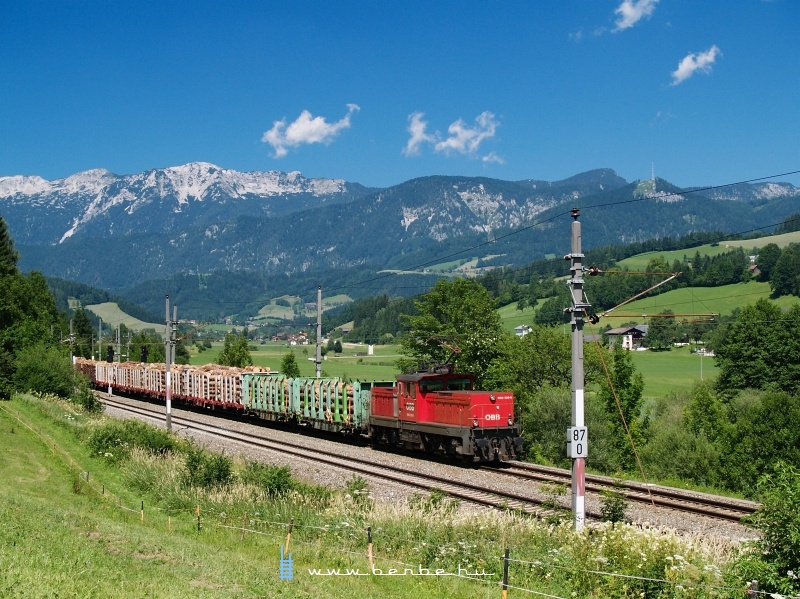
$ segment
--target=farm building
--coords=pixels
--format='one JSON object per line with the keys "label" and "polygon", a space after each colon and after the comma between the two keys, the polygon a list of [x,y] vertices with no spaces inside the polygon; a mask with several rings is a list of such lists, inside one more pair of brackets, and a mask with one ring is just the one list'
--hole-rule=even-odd
{"label": "farm building", "polygon": [[609,346],[613,347],[619,343],[625,349],[634,350],[642,346],[642,342],[647,333],[648,325],[635,325],[610,329],[605,333],[609,340]]}

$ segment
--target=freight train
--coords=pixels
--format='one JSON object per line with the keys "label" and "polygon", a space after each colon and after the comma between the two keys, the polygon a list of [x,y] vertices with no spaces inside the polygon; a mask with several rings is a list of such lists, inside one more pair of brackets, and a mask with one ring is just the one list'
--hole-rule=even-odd
{"label": "freight train", "polygon": [[[522,440],[515,422],[513,393],[474,390],[474,376],[455,372],[450,365],[438,365],[425,371],[398,375],[395,381],[385,382],[345,381],[338,378],[291,378],[257,368],[240,369],[214,365],[198,366],[172,365],[170,373],[170,392],[173,400],[201,407],[234,411],[272,421],[292,423],[299,426],[369,438],[372,443],[454,457],[475,462],[505,461],[518,458],[522,450]],[[115,393],[165,401],[167,375],[164,364],[133,362],[113,363],[76,358],[76,368],[86,375],[96,388]]]}

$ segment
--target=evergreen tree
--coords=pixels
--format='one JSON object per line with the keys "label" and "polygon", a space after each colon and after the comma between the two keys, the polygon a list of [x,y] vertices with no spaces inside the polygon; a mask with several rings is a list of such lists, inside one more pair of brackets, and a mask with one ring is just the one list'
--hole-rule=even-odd
{"label": "evergreen tree", "polygon": [[19,254],[14,250],[13,241],[8,230],[5,220],[0,215],[0,279],[7,276],[12,276],[18,274],[17,265]]}
{"label": "evergreen tree", "polygon": [[792,243],[784,249],[777,261],[771,273],[770,286],[775,297],[786,295],[793,295],[800,296],[800,244]]}
{"label": "evergreen tree", "polygon": [[760,272],[759,275],[759,280],[763,282],[770,281],[772,272],[782,253],[781,248],[774,243],[769,243],[759,250],[757,264]]}
{"label": "evergreen tree", "polygon": [[74,311],[72,329],[74,337],[74,355],[88,358],[92,358],[92,345],[94,330],[89,315],[85,309],[81,308]]}

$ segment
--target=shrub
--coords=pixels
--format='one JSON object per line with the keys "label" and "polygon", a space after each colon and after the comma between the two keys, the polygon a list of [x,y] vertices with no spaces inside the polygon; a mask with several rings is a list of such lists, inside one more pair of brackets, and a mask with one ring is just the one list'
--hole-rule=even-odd
{"label": "shrub", "polygon": [[13,380],[17,389],[21,391],[32,391],[42,394],[55,395],[66,400],[71,396],[74,384],[74,374],[68,358],[59,348],[43,343],[39,343],[20,350],[17,355]]}
{"label": "shrub", "polygon": [[613,490],[608,489],[601,492],[601,520],[609,522],[613,524],[624,521],[627,507],[626,497],[621,493]]}
{"label": "shrub", "polygon": [[74,377],[75,386],[70,401],[79,405],[86,411],[92,413],[98,413],[104,410],[104,406],[90,388],[89,381],[79,374],[75,374]]}
{"label": "shrub", "polygon": [[186,451],[184,478],[187,483],[193,486],[204,488],[221,487],[229,485],[233,479],[232,460],[223,454],[219,454],[208,451],[192,444]]}
{"label": "shrub", "polygon": [[239,477],[240,482],[256,486],[265,490],[272,496],[284,495],[294,488],[294,482],[292,478],[290,469],[285,466],[275,466],[257,462],[247,462],[245,468],[240,472]]}
{"label": "shrub", "polygon": [[138,447],[156,454],[161,454],[178,449],[179,441],[167,432],[137,420],[109,420],[92,429],[87,440],[87,444],[92,453],[106,458],[113,462],[117,463],[127,458],[133,448]]}
{"label": "shrub", "polygon": [[760,478],[757,487],[762,500],[762,507],[753,515],[748,518],[751,524],[761,531],[762,536],[755,544],[756,551],[745,556],[738,565],[744,577],[758,580],[762,591],[769,593],[787,593],[797,595],[800,591],[800,527],[800,470],[783,462],[779,462],[771,471]]}
{"label": "shrub", "polygon": [[369,490],[367,482],[363,477],[354,474],[351,479],[347,480],[346,486],[347,494],[351,497],[353,502],[357,507],[366,508],[370,506],[372,502],[372,497]]}

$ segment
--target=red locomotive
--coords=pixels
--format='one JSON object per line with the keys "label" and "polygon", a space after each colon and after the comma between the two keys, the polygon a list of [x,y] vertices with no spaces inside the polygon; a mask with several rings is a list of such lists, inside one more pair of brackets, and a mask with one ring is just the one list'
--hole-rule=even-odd
{"label": "red locomotive", "polygon": [[514,393],[479,391],[474,390],[474,379],[472,375],[454,373],[449,366],[441,366],[430,371],[398,375],[396,386],[389,388],[373,387],[369,423],[369,434],[377,442],[423,450],[427,452],[461,456],[479,461],[510,460],[521,454],[522,442],[514,422]]}

